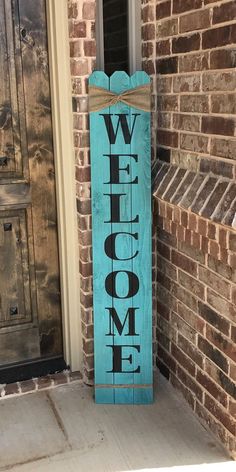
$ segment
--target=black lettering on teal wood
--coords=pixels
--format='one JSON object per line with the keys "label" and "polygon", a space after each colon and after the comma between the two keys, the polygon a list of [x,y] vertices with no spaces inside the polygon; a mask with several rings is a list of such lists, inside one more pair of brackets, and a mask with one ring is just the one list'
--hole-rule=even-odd
{"label": "black lettering on teal wood", "polygon": [[[100,403],[145,404],[153,401],[152,350],[152,292],[151,269],[151,169],[150,126],[150,113],[118,101],[115,105],[90,112],[91,177],[92,183],[93,290],[95,369],[95,402]],[[102,72],[94,72],[89,79],[89,87],[100,87],[118,95],[141,86],[150,85],[150,79],[145,72],[137,72],[131,78],[125,72],[116,72],[109,78]]]}

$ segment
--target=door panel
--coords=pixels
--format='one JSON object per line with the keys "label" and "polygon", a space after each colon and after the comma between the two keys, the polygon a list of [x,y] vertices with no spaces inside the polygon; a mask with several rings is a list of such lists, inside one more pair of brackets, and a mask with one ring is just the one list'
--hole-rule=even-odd
{"label": "door panel", "polygon": [[45,0],[0,0],[0,367],[9,364],[62,355],[62,341],[60,287],[58,251],[55,172],[54,165],[47,41]]}

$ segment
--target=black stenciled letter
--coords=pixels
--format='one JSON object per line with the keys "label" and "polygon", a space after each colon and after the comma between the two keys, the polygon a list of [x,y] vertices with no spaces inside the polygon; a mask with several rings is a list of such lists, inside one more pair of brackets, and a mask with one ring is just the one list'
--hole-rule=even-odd
{"label": "black stenciled letter", "polygon": [[114,260],[119,260],[121,261],[130,260],[138,256],[139,251],[136,251],[134,255],[130,257],[122,258],[118,257],[116,253],[116,239],[118,235],[126,235],[130,236],[136,240],[138,240],[138,233],[134,233],[134,234],[126,232],[116,232],[118,233],[113,233],[106,238],[104,245],[105,252],[108,257]]}
{"label": "black stenciled letter", "polygon": [[[120,319],[115,308],[106,308],[106,310],[109,310],[109,333],[106,334],[106,336],[115,336],[114,329],[112,329],[115,324],[117,331],[121,337],[127,322],[128,325],[127,335],[126,333],[125,336],[138,336],[138,335],[135,331],[135,313],[138,308],[133,308],[131,307],[127,310],[123,323]],[[128,324],[127,321],[128,319]]]}
{"label": "black stenciled letter", "polygon": [[133,349],[140,353],[140,346],[138,345],[125,345],[117,346],[109,345],[106,347],[110,347],[113,351],[113,366],[112,370],[107,372],[108,373],[140,373],[140,366],[133,370],[125,370],[127,371],[122,370],[122,361],[128,361],[131,366],[133,362],[133,355],[131,354],[127,357],[122,357],[122,349],[124,348],[128,348]]}
{"label": "black stenciled letter", "polygon": [[137,223],[139,222],[139,218],[138,214],[133,220],[123,221],[121,221],[120,209],[121,203],[120,204],[121,197],[127,195],[122,193],[123,194],[104,194],[104,196],[108,196],[110,199],[110,211],[111,219],[103,223]]}
{"label": "black stenciled letter", "polygon": [[[100,114],[100,116],[103,116],[108,136],[110,144],[115,144],[117,137],[119,126],[120,125],[121,125],[122,133],[124,138],[125,144],[130,144],[132,138],[137,116],[140,116],[140,114],[131,114],[136,118],[134,118],[131,130],[130,132],[129,127],[127,119],[128,114]],[[113,125],[112,121],[111,116],[118,116],[118,121],[117,126],[115,131]]]}
{"label": "black stenciled letter", "polygon": [[138,184],[138,179],[137,175],[132,181],[121,182],[120,179],[120,173],[121,171],[125,171],[129,176],[130,174],[130,163],[129,165],[128,163],[126,167],[120,167],[120,157],[123,156],[130,157],[134,159],[137,164],[138,160],[138,155],[136,154],[104,154],[104,157],[108,157],[110,161],[110,181],[104,183],[111,184]]}
{"label": "black stenciled letter", "polygon": [[[139,280],[137,276],[137,275],[132,272],[128,271],[114,271],[109,274],[106,278],[105,283],[105,288],[107,293],[112,297],[120,299],[125,299],[133,297],[138,293],[139,287]],[[118,274],[126,274],[128,278],[128,280],[127,295],[123,296],[119,296],[117,293],[116,286],[116,278]]]}

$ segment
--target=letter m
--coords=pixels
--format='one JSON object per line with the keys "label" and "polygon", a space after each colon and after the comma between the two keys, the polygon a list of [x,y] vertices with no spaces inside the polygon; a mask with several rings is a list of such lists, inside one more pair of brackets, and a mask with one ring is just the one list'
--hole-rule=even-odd
{"label": "letter m", "polygon": [[127,325],[127,334],[124,335],[127,336],[138,336],[138,335],[135,331],[135,313],[138,308],[132,308],[132,307],[127,310],[123,323],[122,322],[119,317],[115,308],[106,308],[109,312],[109,333],[106,334],[106,336],[115,336],[114,330],[114,326],[116,327],[117,331],[121,337],[124,330],[126,323]]}

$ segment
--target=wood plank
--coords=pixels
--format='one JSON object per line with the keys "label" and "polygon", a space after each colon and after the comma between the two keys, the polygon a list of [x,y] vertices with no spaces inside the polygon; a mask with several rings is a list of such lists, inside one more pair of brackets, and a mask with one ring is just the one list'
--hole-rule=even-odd
{"label": "wood plank", "polygon": [[[151,131],[150,114],[139,109],[131,108],[131,113],[138,113],[138,126],[134,128],[134,135],[131,144],[131,152],[138,155],[139,162],[136,168],[138,175],[138,185],[132,187],[132,210],[133,216],[139,213],[140,217],[136,230],[139,236],[137,247],[138,245],[139,256],[133,259],[133,270],[138,276],[140,283],[140,290],[134,298],[135,305],[139,307],[139,315],[136,320],[137,332],[139,333],[139,337],[141,348],[140,358],[141,370],[140,374],[135,374],[135,383],[142,385],[147,384],[153,384],[152,351],[152,261],[151,230],[152,217],[151,210]],[[149,403],[153,401],[152,389],[135,389],[134,394],[134,403]],[[150,77],[144,72],[137,72],[131,78],[131,84],[133,88],[147,84],[150,84]]]}
{"label": "wood plank", "polygon": [[[110,154],[110,145],[108,137],[104,130],[104,121],[100,113],[109,113],[109,108],[98,112],[90,114],[90,130],[96,130],[95,134],[91,132],[91,166],[92,192],[92,228],[93,236],[92,240],[93,252],[93,289],[94,307],[95,369],[95,384],[113,384],[113,374],[109,372],[111,369],[110,357],[106,345],[113,345],[113,337],[105,335],[109,332],[109,312],[105,308],[110,306],[110,298],[104,289],[105,285],[106,276],[112,272],[112,260],[108,258],[104,258],[104,242],[111,233],[111,224],[108,223],[104,225],[104,221],[109,221],[110,218],[109,203],[104,204],[104,193],[109,194],[111,191],[111,185],[104,182],[109,182],[110,167],[107,158],[103,157],[103,154]],[[109,78],[102,72],[94,72],[89,79],[89,84],[99,86],[103,88],[109,89]],[[105,403],[113,403],[114,399],[114,394],[112,389],[102,393],[95,386],[95,398],[98,403],[101,403],[101,394]]]}

